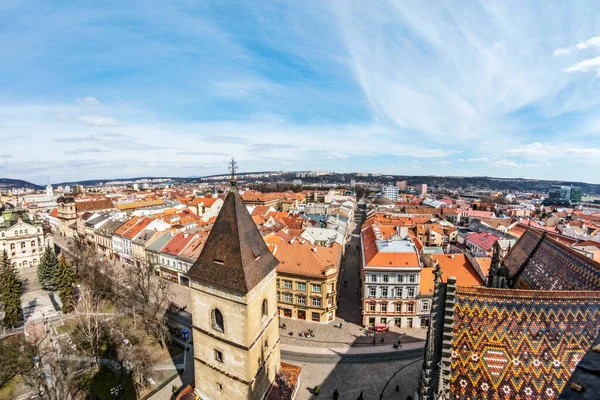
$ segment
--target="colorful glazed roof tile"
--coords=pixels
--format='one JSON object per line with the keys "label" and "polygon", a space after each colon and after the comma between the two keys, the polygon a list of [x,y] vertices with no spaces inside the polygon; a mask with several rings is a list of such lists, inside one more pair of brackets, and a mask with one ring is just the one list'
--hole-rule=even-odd
{"label": "colorful glazed roof tile", "polygon": [[525,399],[529,398],[548,399],[557,398],[576,366],[598,334],[600,315],[600,291],[574,292],[540,291],[457,287],[454,308],[454,322],[452,326],[450,383],[449,391],[457,398],[474,399]]}
{"label": "colorful glazed roof tile", "polygon": [[600,290],[600,264],[572,249],[558,243],[542,231],[529,229],[519,240],[504,259],[504,263],[508,269],[511,277],[514,281],[514,287],[520,289],[551,290]]}

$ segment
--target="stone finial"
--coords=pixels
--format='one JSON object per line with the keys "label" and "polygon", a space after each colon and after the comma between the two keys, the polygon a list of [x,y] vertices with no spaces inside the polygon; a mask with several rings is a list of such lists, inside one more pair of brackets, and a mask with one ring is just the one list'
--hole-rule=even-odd
{"label": "stone finial", "polygon": [[443,273],[441,270],[441,268],[438,261],[436,260],[434,271],[431,272],[435,275],[434,282],[436,284],[441,282],[441,277]]}

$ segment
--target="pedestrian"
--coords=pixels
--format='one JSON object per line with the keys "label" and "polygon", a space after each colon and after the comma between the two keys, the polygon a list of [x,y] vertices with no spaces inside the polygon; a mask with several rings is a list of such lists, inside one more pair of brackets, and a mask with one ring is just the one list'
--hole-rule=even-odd
{"label": "pedestrian", "polygon": [[364,400],[363,396],[363,392],[362,390],[357,398],[357,400]]}
{"label": "pedestrian", "polygon": [[401,348],[402,347],[400,338],[398,341],[398,347]]}
{"label": "pedestrian", "polygon": [[334,400],[338,400],[339,398],[339,394],[337,389],[335,389],[333,393],[333,398]]}
{"label": "pedestrian", "polygon": [[314,395],[317,396],[319,395],[320,390],[320,386],[316,385],[313,390]]}

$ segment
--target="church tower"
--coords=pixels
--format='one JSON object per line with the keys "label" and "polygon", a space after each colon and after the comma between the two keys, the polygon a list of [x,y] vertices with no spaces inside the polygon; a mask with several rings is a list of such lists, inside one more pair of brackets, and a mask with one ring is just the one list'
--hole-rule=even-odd
{"label": "church tower", "polygon": [[50,198],[53,197],[53,190],[52,186],[49,181],[49,177],[48,176],[48,180],[46,188],[46,197]]}
{"label": "church tower", "polygon": [[192,305],[195,377],[196,392],[204,399],[218,400],[223,399],[262,400],[275,379],[280,367],[279,331],[276,292],[276,268],[278,262],[268,249],[245,206],[236,188],[235,172],[237,167],[233,158],[230,167],[232,174],[231,183],[232,187],[226,198],[214,225],[199,257],[189,271]]}

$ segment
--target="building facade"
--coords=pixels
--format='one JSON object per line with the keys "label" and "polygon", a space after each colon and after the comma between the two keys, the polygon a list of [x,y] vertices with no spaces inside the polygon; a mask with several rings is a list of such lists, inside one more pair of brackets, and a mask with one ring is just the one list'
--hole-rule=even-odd
{"label": "building facade", "polygon": [[17,209],[3,212],[0,218],[0,251],[6,251],[12,262],[14,267],[18,268],[33,267],[38,265],[42,256],[46,246],[53,246],[50,234],[46,240],[41,222],[32,217],[24,210]]}
{"label": "building facade", "polygon": [[397,232],[387,237],[377,225],[373,224],[363,229],[361,233],[362,265],[361,264],[363,321],[363,326],[386,325],[394,324],[399,327],[420,327],[419,306],[418,298],[419,294],[420,275],[422,264],[417,248],[404,227],[397,228]]}

